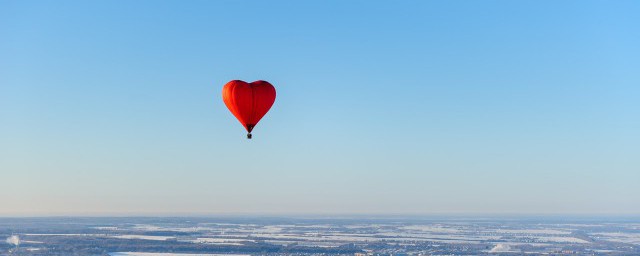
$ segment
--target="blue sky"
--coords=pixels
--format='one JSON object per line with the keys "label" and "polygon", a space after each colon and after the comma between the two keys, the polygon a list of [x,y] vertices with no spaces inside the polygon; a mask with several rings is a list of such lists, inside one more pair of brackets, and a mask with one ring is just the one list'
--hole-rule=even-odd
{"label": "blue sky", "polygon": [[[362,213],[371,214],[487,214],[640,214],[640,58],[640,4],[636,1],[157,1],[0,1],[0,168],[2,176],[0,215],[216,214],[221,213],[282,214],[301,213],[324,214]],[[254,140],[246,140],[244,130],[221,101],[221,86],[233,79],[270,81],[277,88],[277,102],[254,130]]]}

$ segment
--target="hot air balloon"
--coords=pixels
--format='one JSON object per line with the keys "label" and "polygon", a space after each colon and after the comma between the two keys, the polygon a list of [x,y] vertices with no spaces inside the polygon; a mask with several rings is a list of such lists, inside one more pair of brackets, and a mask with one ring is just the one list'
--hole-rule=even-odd
{"label": "hot air balloon", "polygon": [[270,83],[260,80],[249,83],[239,80],[233,80],[224,85],[222,92],[222,97],[225,104],[231,112],[240,122],[248,132],[247,137],[249,139],[253,138],[251,132],[264,115],[271,109],[276,97],[276,90]]}

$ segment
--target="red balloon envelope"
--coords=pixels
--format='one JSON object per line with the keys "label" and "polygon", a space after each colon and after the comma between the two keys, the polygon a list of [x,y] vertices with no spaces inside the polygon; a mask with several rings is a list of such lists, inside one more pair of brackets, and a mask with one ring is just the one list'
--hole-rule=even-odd
{"label": "red balloon envelope", "polygon": [[246,129],[248,132],[247,138],[251,139],[251,132],[255,126],[265,114],[269,111],[275,100],[276,96],[276,90],[270,83],[260,80],[249,83],[239,80],[234,80],[229,82],[223,87],[222,94],[223,100],[227,107]]}

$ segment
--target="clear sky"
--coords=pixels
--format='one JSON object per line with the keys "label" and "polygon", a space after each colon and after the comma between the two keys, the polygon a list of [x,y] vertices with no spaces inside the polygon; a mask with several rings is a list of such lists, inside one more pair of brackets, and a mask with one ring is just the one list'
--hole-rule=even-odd
{"label": "clear sky", "polygon": [[[129,1],[0,1],[0,215],[214,214],[219,213],[279,214],[283,213],[342,214],[544,213],[555,214],[640,214],[640,1]],[[252,141],[221,100],[221,86],[232,79],[271,81],[278,91],[276,103],[255,129]]]}

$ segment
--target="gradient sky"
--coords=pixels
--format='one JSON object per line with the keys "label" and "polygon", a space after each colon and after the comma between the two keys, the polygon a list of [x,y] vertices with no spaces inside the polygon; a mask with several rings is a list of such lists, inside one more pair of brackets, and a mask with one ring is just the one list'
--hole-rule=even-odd
{"label": "gradient sky", "polygon": [[[632,1],[100,1],[0,1],[0,7],[0,215],[214,214],[219,213],[294,214],[433,214],[450,213],[640,214],[640,1]],[[256,127],[253,140],[246,140],[244,130],[221,101],[221,86],[232,79],[271,81],[279,93],[274,107]]]}

